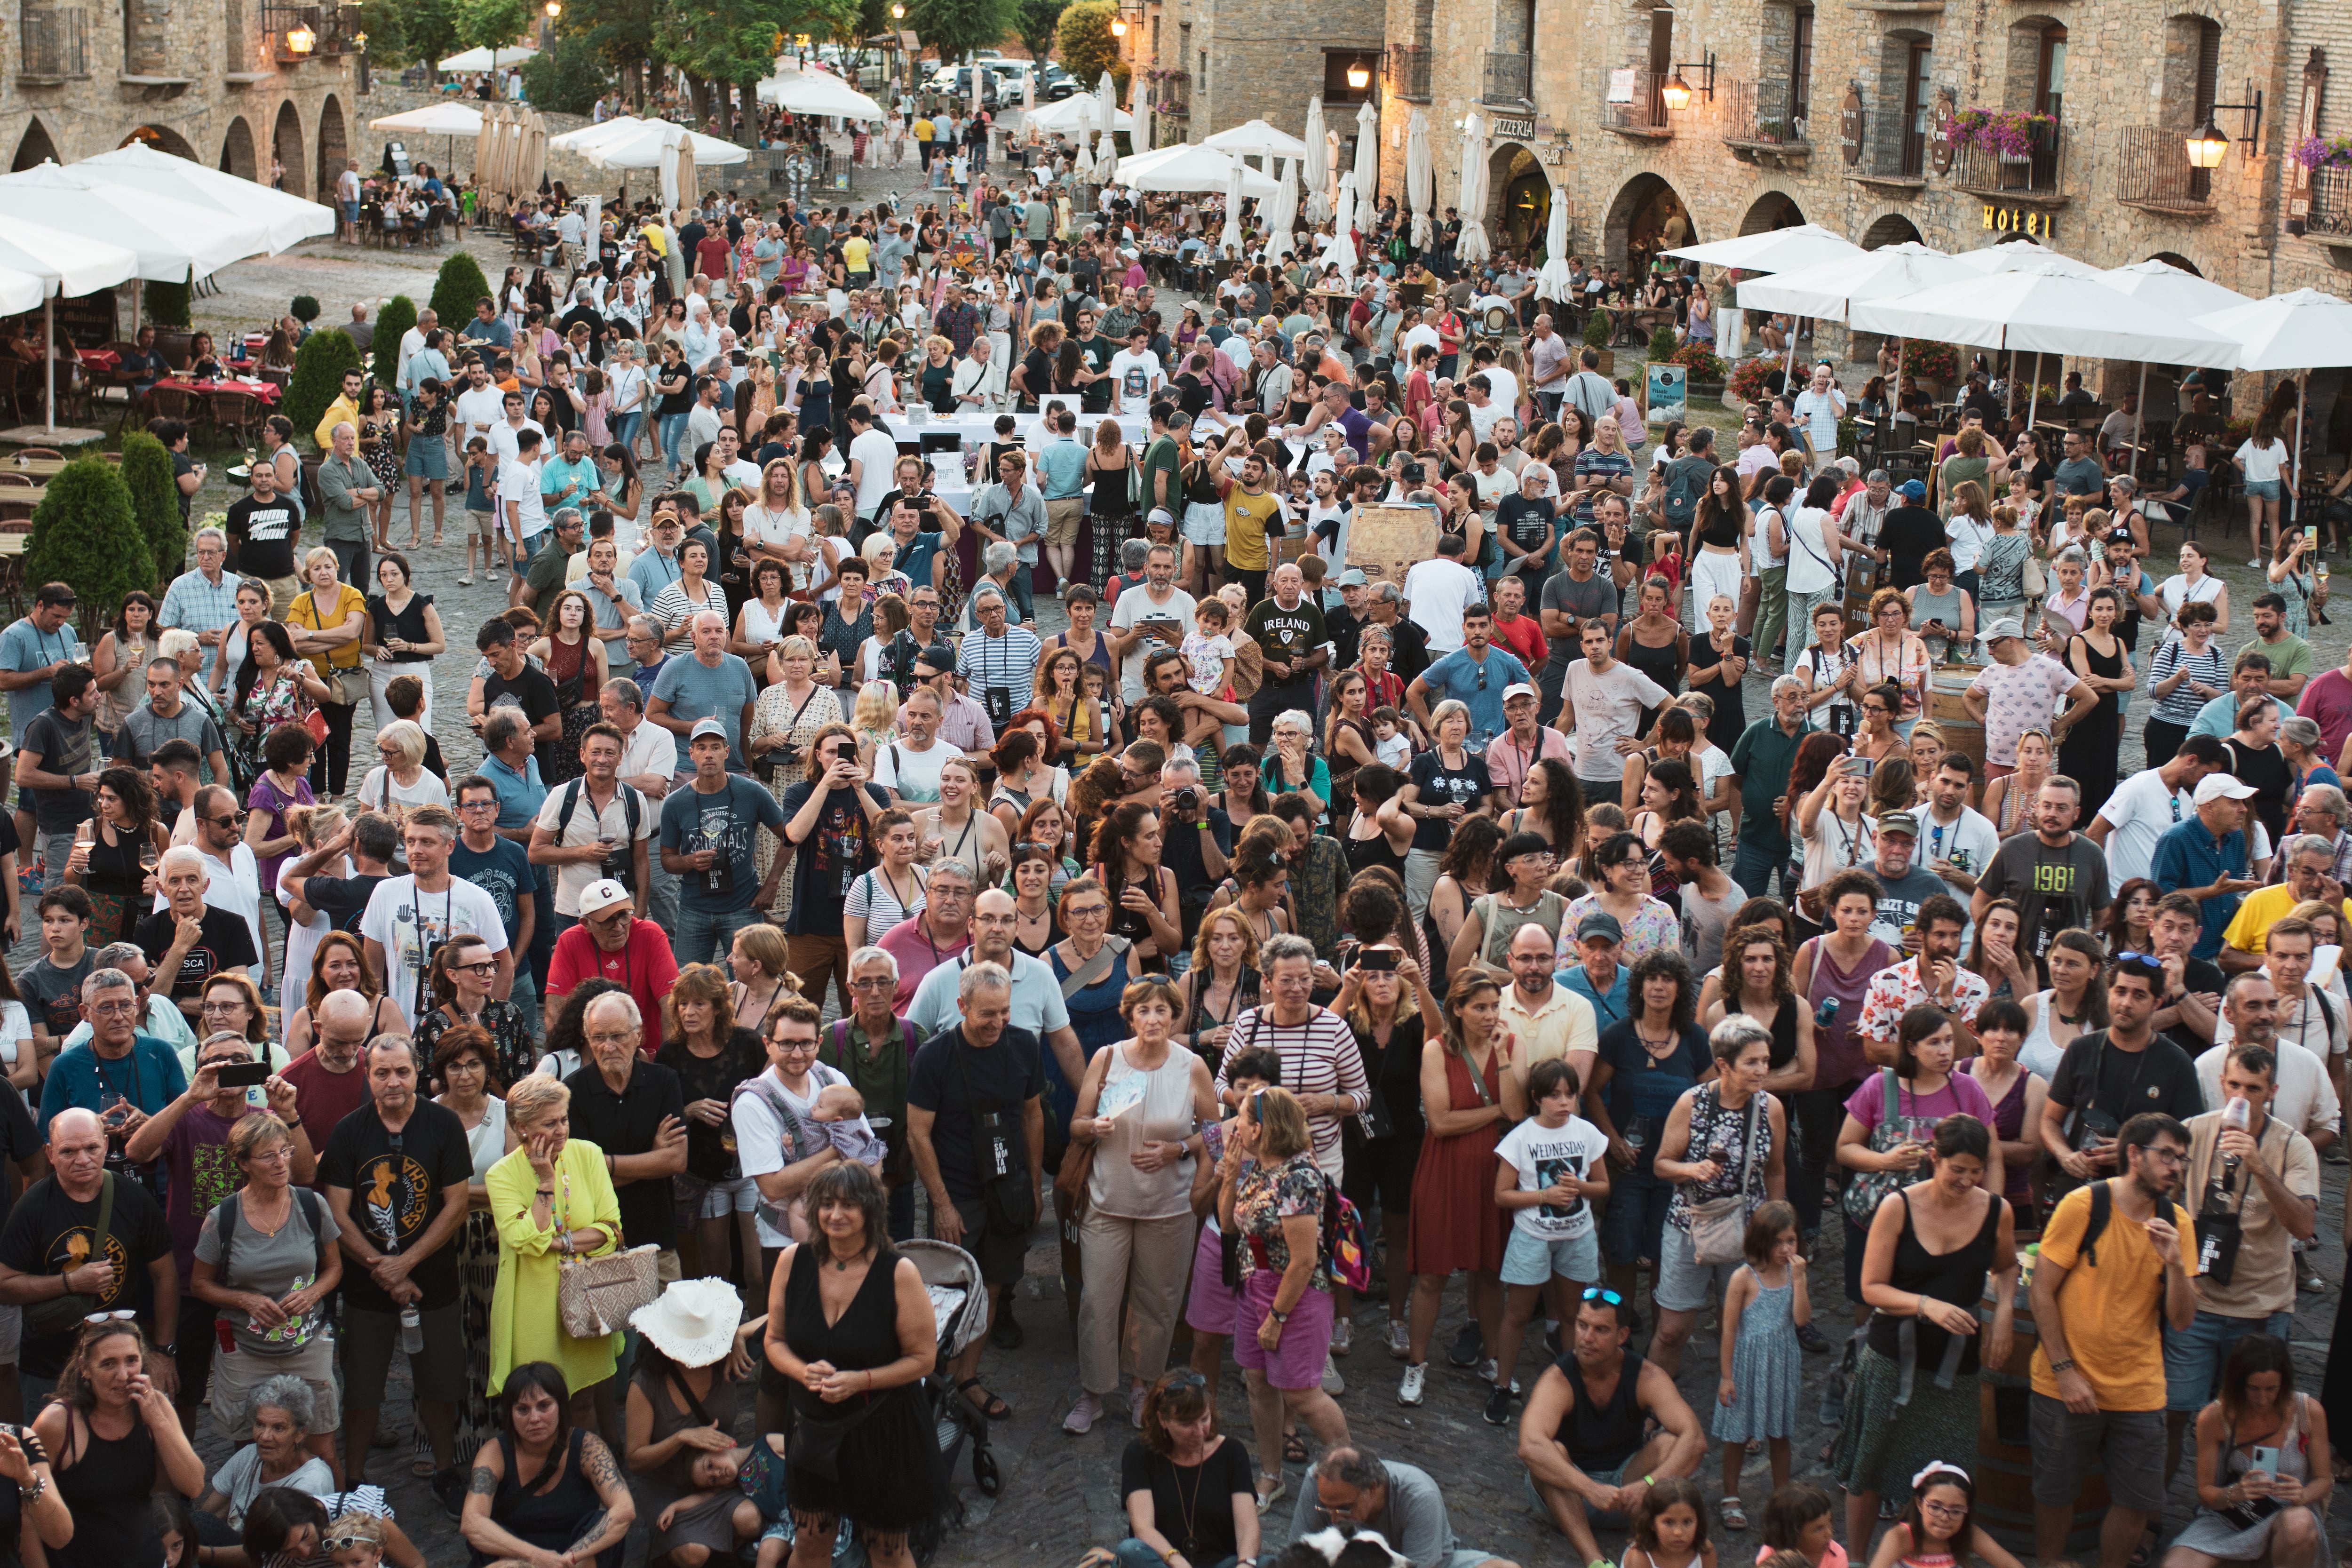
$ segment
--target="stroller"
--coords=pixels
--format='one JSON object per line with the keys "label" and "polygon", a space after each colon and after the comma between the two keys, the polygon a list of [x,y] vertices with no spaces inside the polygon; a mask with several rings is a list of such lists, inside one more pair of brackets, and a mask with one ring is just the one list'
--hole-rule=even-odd
{"label": "stroller", "polygon": [[960,1247],[927,1238],[895,1243],[898,1251],[915,1261],[933,1303],[938,1321],[938,1363],[924,1384],[934,1418],[944,1468],[951,1475],[964,1444],[971,1441],[972,1479],[982,1493],[993,1499],[1001,1490],[1003,1478],[991,1450],[988,1421],[955,1391],[948,1373],[948,1362],[988,1331],[990,1318],[988,1290],[975,1258]]}

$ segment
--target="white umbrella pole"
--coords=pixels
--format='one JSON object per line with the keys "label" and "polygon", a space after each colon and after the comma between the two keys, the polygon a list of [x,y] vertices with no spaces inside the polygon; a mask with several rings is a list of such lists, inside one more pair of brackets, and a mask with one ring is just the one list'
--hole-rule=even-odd
{"label": "white umbrella pole", "polygon": [[2140,373],[2132,437],[2132,448],[2129,456],[2127,471],[2133,478],[2136,494],[2140,480],[2137,471],[2140,456],[2139,448],[2146,405],[2146,384],[2147,374],[2147,363],[2143,360]]}
{"label": "white umbrella pole", "polygon": [[55,385],[54,295],[44,299],[46,379],[45,391],[46,430],[52,436],[56,430],[54,400]]}
{"label": "white umbrella pole", "polygon": [[2042,352],[2037,350],[2033,357],[2032,382],[2029,401],[2029,429],[2032,428],[2038,416],[2039,362],[2042,356]]}
{"label": "white umbrella pole", "polygon": [[[2307,371],[2299,383],[2296,416],[2296,440],[2290,457],[2288,470],[2290,478],[2287,520],[2290,528],[2299,522],[2300,465],[2303,452],[2305,412],[2309,374]],[[2274,543],[2274,551],[2282,546]]]}

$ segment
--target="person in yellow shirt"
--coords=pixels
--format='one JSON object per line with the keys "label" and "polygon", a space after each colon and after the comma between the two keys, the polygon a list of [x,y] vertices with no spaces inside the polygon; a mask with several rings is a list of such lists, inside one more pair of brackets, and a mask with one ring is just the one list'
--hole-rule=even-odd
{"label": "person in yellow shirt", "polygon": [[319,451],[325,452],[331,450],[333,428],[340,423],[350,423],[356,430],[362,423],[359,408],[365,381],[364,371],[355,366],[344,370],[339,396],[328,406],[313,434]]}
{"label": "person in yellow shirt", "polygon": [[870,280],[871,266],[871,243],[861,234],[853,232],[841,240],[841,250],[851,287],[864,287]]}
{"label": "person in yellow shirt", "polygon": [[2330,838],[2315,834],[2288,836],[2280,848],[2287,858],[2284,881],[2247,895],[2231,920],[2216,961],[2226,975],[2262,968],[2268,930],[2302,902],[2310,900],[2335,901],[2343,912],[2344,929],[2352,930],[2352,900],[2347,900],[2345,887],[2331,875],[2336,853]]}
{"label": "person in yellow shirt", "polygon": [[[1252,605],[1265,597],[1265,580],[1273,563],[1269,540],[1282,533],[1284,515],[1283,500],[1266,487],[1267,468],[1265,458],[1246,450],[1246,434],[1236,426],[1212,461],[1212,468],[1226,511],[1224,562],[1233,577],[1243,584]],[[1227,458],[1240,456],[1240,475],[1234,476],[1227,467]]]}
{"label": "person in yellow shirt", "polygon": [[648,220],[640,232],[654,255],[658,258],[667,258],[667,238],[662,224],[657,220]]}
{"label": "person in yellow shirt", "polygon": [[[2106,1564],[2122,1564],[2163,1509],[2167,1389],[2163,1332],[2188,1331],[2196,1316],[2196,1299],[2186,1264],[2197,1252],[2189,1212],[2173,1201],[2190,1147],[2187,1131],[2170,1116],[2146,1111],[2127,1120],[2117,1132],[2121,1174],[2075,1189],[2060,1201],[2042,1237],[2031,1290],[2038,1337],[2031,1370],[2036,1547],[2044,1563],[2063,1557],[2084,1470],[2094,1458],[2104,1463],[2111,1506],[2102,1523],[2101,1558]],[[2126,965],[2109,987],[2110,1009],[2132,1018],[2131,1030],[2146,1037],[2158,983],[2142,966]],[[2090,1235],[2095,1212],[2105,1223]]]}

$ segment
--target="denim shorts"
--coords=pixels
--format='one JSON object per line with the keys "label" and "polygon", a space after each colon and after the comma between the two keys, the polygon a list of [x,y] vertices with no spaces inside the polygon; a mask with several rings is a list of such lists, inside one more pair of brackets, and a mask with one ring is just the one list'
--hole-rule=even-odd
{"label": "denim shorts", "polygon": [[446,481],[449,477],[448,455],[446,443],[440,437],[420,436],[410,442],[404,462],[404,472],[408,476]]}
{"label": "denim shorts", "polygon": [[2284,1341],[2289,1336],[2294,1318],[2291,1310],[2270,1314],[2267,1318],[2233,1318],[2198,1310],[2188,1328],[2177,1331],[2165,1324],[2162,1332],[2168,1411],[2192,1413],[2201,1409],[2215,1395],[2221,1369],[2237,1341],[2252,1333],[2268,1333]]}
{"label": "denim shorts", "polygon": [[1538,1237],[1513,1224],[1499,1275],[1504,1285],[1521,1287],[1542,1286],[1556,1277],[1586,1285],[1599,1280],[1601,1274],[1601,1255],[1596,1232],[1591,1229],[1574,1238],[1549,1239]]}
{"label": "denim shorts", "polygon": [[2275,500],[2283,498],[2283,482],[2277,479],[2260,481],[2251,480],[2244,481],[2243,490],[2246,498]]}
{"label": "denim shorts", "polygon": [[1702,1311],[1727,1288],[1732,1273],[1741,1265],[1737,1261],[1713,1265],[1700,1264],[1695,1258],[1690,1232],[1669,1226],[1665,1228],[1659,1256],[1657,1281],[1654,1292],[1654,1305],[1663,1310],[1688,1312]]}

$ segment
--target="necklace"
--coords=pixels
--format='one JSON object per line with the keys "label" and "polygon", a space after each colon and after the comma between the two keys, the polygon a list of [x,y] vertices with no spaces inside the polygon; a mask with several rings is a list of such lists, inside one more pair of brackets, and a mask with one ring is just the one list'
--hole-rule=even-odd
{"label": "necklace", "polygon": [[[1171,1458],[1171,1468],[1176,1473],[1174,1477],[1184,1532],[1183,1545],[1188,1551],[1197,1542],[1196,1517],[1200,1492],[1203,1483],[1206,1454],[1204,1449],[1200,1460],[1189,1468]],[[1193,1480],[1191,1495],[1187,1498],[1182,1486],[1182,1474],[1186,1468],[1192,1468]]]}

